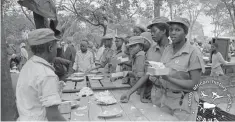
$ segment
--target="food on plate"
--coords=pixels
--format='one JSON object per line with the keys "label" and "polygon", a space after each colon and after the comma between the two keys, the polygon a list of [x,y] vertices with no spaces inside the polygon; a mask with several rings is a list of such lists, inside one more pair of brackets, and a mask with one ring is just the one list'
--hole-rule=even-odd
{"label": "food on plate", "polygon": [[115,108],[112,110],[106,110],[99,114],[98,117],[107,118],[118,117],[122,116],[122,110],[119,110]]}
{"label": "food on plate", "polygon": [[104,105],[109,105],[117,103],[117,101],[111,94],[107,89],[106,91],[97,93],[93,96],[95,97],[97,102],[99,103],[97,104]]}
{"label": "food on plate", "polygon": [[81,92],[77,93],[78,96],[83,97],[93,95],[93,91],[88,87],[84,87],[79,91]]}
{"label": "food on plate", "polygon": [[148,61],[151,67],[155,68],[156,69],[162,69],[166,68],[164,64],[162,62]]}
{"label": "food on plate", "polygon": [[170,71],[170,69],[166,67],[165,66],[164,64],[160,62],[148,61],[149,65],[147,70],[147,74],[152,75],[160,76],[163,75],[169,75]]}

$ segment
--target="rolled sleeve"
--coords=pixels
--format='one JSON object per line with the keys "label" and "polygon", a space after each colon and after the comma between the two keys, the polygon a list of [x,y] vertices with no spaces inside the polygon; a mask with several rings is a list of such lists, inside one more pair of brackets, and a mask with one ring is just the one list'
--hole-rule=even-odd
{"label": "rolled sleeve", "polygon": [[43,106],[47,107],[60,104],[61,103],[61,99],[59,93],[59,85],[58,87],[59,83],[58,78],[55,76],[49,76],[45,78],[44,78],[43,82],[41,84],[41,90],[42,90],[41,92],[42,96],[40,97],[40,101],[41,101]]}
{"label": "rolled sleeve", "polygon": [[190,58],[188,71],[199,69],[201,69],[203,73],[205,72],[205,68],[203,60],[201,56],[197,51],[193,51]]}

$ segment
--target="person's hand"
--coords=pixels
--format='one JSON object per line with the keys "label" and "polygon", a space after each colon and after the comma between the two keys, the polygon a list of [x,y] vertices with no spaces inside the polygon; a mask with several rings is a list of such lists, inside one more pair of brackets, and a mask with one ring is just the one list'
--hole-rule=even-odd
{"label": "person's hand", "polygon": [[149,62],[150,61],[145,61],[145,65],[147,66],[151,66]]}
{"label": "person's hand", "polygon": [[160,77],[151,75],[149,77],[149,81],[150,79],[153,83],[154,82]]}
{"label": "person's hand", "polygon": [[126,93],[125,93],[121,96],[120,101],[123,103],[127,103],[128,102],[130,98],[130,94]]}

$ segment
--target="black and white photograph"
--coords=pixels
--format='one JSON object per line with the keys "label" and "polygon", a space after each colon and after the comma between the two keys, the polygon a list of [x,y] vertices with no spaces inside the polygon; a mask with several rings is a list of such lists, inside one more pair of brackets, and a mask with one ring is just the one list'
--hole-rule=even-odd
{"label": "black and white photograph", "polygon": [[235,121],[235,0],[1,0],[1,75],[1,121],[98,121],[102,122],[117,121],[186,121],[211,122]]}

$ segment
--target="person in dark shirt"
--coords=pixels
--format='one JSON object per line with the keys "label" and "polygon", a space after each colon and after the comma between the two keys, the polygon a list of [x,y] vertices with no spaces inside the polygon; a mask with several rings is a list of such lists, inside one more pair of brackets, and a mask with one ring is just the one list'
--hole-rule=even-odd
{"label": "person in dark shirt", "polygon": [[60,57],[56,57],[55,59],[54,57],[53,64],[55,69],[55,73],[59,78],[60,80],[64,81],[67,76],[71,74],[72,66],[72,62],[66,59]]}

